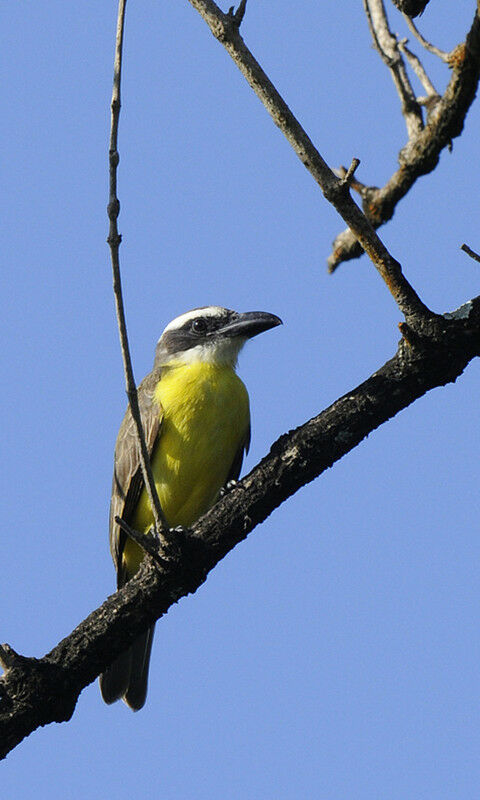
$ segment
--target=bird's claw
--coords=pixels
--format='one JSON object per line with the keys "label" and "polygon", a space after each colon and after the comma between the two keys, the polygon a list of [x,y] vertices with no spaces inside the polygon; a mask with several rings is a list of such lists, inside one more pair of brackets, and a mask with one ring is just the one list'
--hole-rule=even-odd
{"label": "bird's claw", "polygon": [[188,530],[188,528],[184,526],[180,525],[170,529],[172,532],[178,535],[182,535],[185,536]]}
{"label": "bird's claw", "polygon": [[225,486],[221,488],[219,493],[219,497],[222,498],[232,491],[238,484],[238,481],[232,479],[227,482]]}

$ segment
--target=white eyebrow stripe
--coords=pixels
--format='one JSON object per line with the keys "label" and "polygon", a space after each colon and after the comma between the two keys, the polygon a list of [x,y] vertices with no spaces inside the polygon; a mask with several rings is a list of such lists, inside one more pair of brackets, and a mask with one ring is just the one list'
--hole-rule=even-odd
{"label": "white eyebrow stripe", "polygon": [[164,329],[163,333],[180,328],[190,320],[200,316],[205,317],[214,317],[216,316],[221,317],[226,313],[227,309],[217,306],[211,306],[207,307],[194,309],[183,314],[171,321]]}

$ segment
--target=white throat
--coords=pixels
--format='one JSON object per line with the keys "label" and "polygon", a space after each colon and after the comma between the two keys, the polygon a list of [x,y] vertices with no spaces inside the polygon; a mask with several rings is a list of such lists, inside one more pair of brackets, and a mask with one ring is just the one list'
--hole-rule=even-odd
{"label": "white throat", "polygon": [[230,338],[226,338],[206,344],[200,344],[181,352],[173,354],[169,359],[168,363],[188,364],[199,363],[207,363],[222,366],[230,366],[235,369],[239,353],[245,343],[246,339],[240,337]]}

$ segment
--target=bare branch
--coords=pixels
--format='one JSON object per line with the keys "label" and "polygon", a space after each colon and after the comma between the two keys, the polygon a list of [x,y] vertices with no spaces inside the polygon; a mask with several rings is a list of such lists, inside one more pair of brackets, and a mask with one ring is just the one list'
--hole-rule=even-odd
{"label": "bare branch", "polygon": [[355,182],[355,174],[356,170],[361,163],[359,159],[354,157],[352,161],[348,170],[342,169],[342,173],[340,176],[341,180],[341,184],[348,187],[352,187]]}
{"label": "bare branch", "polygon": [[418,29],[412,20],[411,17],[404,13],[404,18],[407,25],[413,34],[426,50],[432,54],[437,56],[447,64],[449,59],[449,54],[427,41]]}
{"label": "bare branch", "polygon": [[4,756],[26,736],[41,725],[71,719],[80,691],[90,683],[151,624],[165,613],[171,605],[200,586],[210,570],[276,508],[305,484],[311,481],[353,449],[376,428],[431,389],[456,380],[473,357],[480,355],[480,296],[451,314],[430,318],[414,330],[404,323],[397,354],[362,384],[346,394],[317,416],[277,440],[266,457],[203,517],[188,531],[176,531],[178,558],[156,564],[147,555],[135,577],[104,603],[41,660],[17,655],[7,644],[0,647],[0,659],[7,668],[0,681],[0,758]]}
{"label": "bare branch", "polygon": [[407,46],[407,39],[398,40],[398,47],[407,59],[411,67],[420,81],[427,95],[427,102],[417,97],[417,102],[428,107],[432,100],[436,102],[440,97],[439,93],[436,90],[420,60]]}
{"label": "bare branch", "polygon": [[364,0],[364,6],[370,30],[374,44],[382,59],[390,71],[398,94],[401,101],[401,109],[406,123],[408,138],[412,140],[424,127],[422,111],[416,99],[415,93],[412,88],[398,44],[397,37],[390,31],[383,0]]}
{"label": "bare branch", "polygon": [[[437,165],[441,152],[445,147],[450,148],[452,139],[461,134],[468,111],[475,97],[480,75],[480,4],[477,0],[477,8],[472,25],[464,43],[455,48],[449,55],[448,62],[452,69],[452,76],[442,97],[430,107],[427,103],[428,116],[425,128],[400,151],[399,156],[400,167],[382,188],[374,186],[365,186],[362,195],[364,212],[372,224],[376,229],[392,218],[398,203],[408,192],[418,178],[432,171]],[[338,235],[333,243],[332,253],[328,259],[329,271],[333,272],[342,262],[359,257],[363,251],[351,230],[346,230]]]}
{"label": "bare branch", "polygon": [[150,532],[145,534],[138,531],[133,528],[124,520],[120,517],[116,515],[115,521],[124,532],[144,550],[144,552],[151,556],[156,562],[163,566],[165,565],[166,561],[162,555],[163,551],[161,547],[159,550],[159,541],[158,537]]}
{"label": "bare branch", "polygon": [[246,9],[247,0],[242,0],[239,4],[238,9],[235,11],[233,6],[230,8],[228,13],[234,23],[238,27],[240,27],[244,17]]}
{"label": "bare branch", "polygon": [[462,244],[461,249],[466,253],[474,260],[480,263],[480,255],[471,249],[466,243]]}
{"label": "bare branch", "polygon": [[140,460],[143,478],[153,512],[156,534],[160,539],[167,553],[169,542],[166,533],[168,526],[162,512],[152,472],[139,409],[137,391],[134,378],[127,333],[120,274],[119,249],[121,238],[118,232],[117,221],[120,209],[120,205],[117,194],[117,169],[119,161],[118,144],[118,131],[121,102],[121,77],[123,36],[126,0],[119,0],[111,109],[111,124],[109,154],[109,167],[110,185],[108,211],[110,226],[107,240],[110,247],[113,276],[113,284],[127,393],[132,415],[136,426],[140,453]]}
{"label": "bare branch", "polygon": [[[345,166],[341,165],[339,168],[335,168],[333,171],[340,179],[345,180],[352,167],[353,163],[356,162],[355,171],[358,167],[360,163],[359,159],[353,159],[351,165],[348,170]],[[348,181],[348,185],[355,191],[363,198],[364,192],[367,187],[362,183],[353,175],[351,179]]]}
{"label": "bare branch", "polygon": [[400,265],[390,254],[367,219],[350,196],[347,186],[330,169],[304,130],[242,39],[237,26],[233,25],[230,17],[222,12],[213,0],[188,0],[205,21],[213,34],[222,44],[291,145],[297,155],[318,184],[327,200],[333,205],[345,221],[362,248],[366,251],[385,282],[406,320],[430,315],[430,311],[420,299],[403,274]]}

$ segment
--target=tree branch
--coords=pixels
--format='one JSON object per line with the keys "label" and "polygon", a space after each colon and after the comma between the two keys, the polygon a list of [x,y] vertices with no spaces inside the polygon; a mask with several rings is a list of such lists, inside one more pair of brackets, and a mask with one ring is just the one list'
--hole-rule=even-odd
{"label": "tree branch", "polygon": [[[443,95],[435,102],[427,106],[427,120],[424,129],[410,139],[399,154],[399,168],[382,188],[374,186],[365,186],[361,194],[363,211],[376,230],[391,219],[398,203],[407,194],[418,178],[431,172],[436,166],[443,148],[451,146],[451,141],[462,132],[467,113],[475,97],[480,75],[480,15],[478,1],[472,25],[464,43],[455,48],[449,55],[448,63],[452,70],[451,78]],[[331,254],[328,260],[329,271],[333,272],[342,262],[359,257],[364,252],[352,230],[344,230],[334,240]]]}
{"label": "tree branch", "polygon": [[480,263],[480,255],[471,249],[466,243],[462,244],[460,249],[461,249],[474,260]]}
{"label": "tree branch", "polygon": [[410,16],[404,12],[404,16],[406,24],[417,39],[427,51],[436,56],[446,63],[448,63],[449,53],[438,48],[434,45],[427,41],[418,29]]}
{"label": "tree branch", "polygon": [[397,37],[393,35],[389,28],[383,0],[364,0],[364,8],[375,48],[390,71],[393,81],[401,102],[401,109],[406,123],[408,138],[411,139],[419,134],[424,128],[422,112],[414,93],[398,43]]}
{"label": "tree branch", "polygon": [[167,563],[155,563],[148,555],[136,576],[104,603],[42,659],[20,657],[7,645],[0,646],[0,660],[6,671],[0,682],[0,758],[4,756],[26,736],[41,725],[71,719],[79,693],[90,683],[154,621],[163,615],[171,605],[200,586],[211,569],[239,542],[285,500],[340,459],[380,425],[431,389],[456,380],[473,357],[480,355],[480,301],[479,297],[451,313],[429,319],[414,331],[402,322],[402,338],[395,356],[363,383],[339,399],[323,412],[300,427],[279,438],[272,446],[269,454],[240,482],[188,531],[175,531],[178,556]]}
{"label": "tree branch", "polygon": [[230,15],[223,13],[213,0],[188,0],[205,21],[215,37],[225,48],[295,152],[320,187],[327,200],[332,204],[348,225],[356,239],[367,253],[383,279],[407,321],[429,316],[431,312],[420,299],[403,274],[400,265],[390,254],[367,219],[350,196],[348,182],[338,178],[328,166],[300,124],[242,39],[237,26],[233,24]]}
{"label": "tree branch", "polygon": [[435,88],[420,60],[407,46],[407,39],[398,40],[398,47],[405,56],[409,64],[421,83],[426,93],[426,98],[417,97],[417,103],[426,107],[428,112],[432,110],[434,105],[441,97]]}
{"label": "tree branch", "polygon": [[111,123],[109,153],[109,175],[110,179],[108,213],[110,224],[107,242],[110,247],[113,276],[113,283],[116,311],[125,377],[126,389],[133,420],[136,427],[143,480],[153,512],[155,532],[162,542],[166,555],[169,547],[169,540],[166,534],[168,527],[162,511],[150,463],[138,402],[138,398],[129,347],[122,291],[119,257],[119,250],[121,239],[118,229],[117,221],[120,209],[120,205],[117,194],[117,169],[119,161],[118,144],[118,130],[121,105],[121,76],[124,24],[126,0],[119,0],[117,24],[113,86],[111,106]]}

